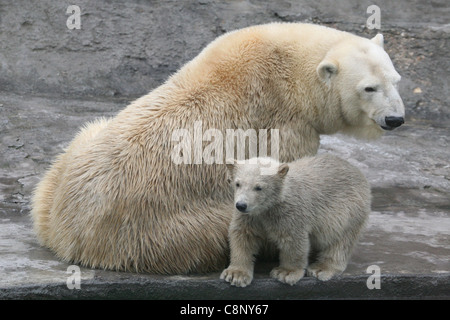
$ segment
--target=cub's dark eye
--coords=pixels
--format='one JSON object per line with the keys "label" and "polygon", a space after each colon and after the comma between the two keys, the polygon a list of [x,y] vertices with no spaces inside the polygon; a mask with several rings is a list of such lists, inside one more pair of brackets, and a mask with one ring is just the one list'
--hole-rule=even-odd
{"label": "cub's dark eye", "polygon": [[253,188],[257,191],[261,191],[263,189],[259,186],[255,186],[257,187]]}
{"label": "cub's dark eye", "polygon": [[238,189],[240,187],[240,183],[236,183],[235,185]]}
{"label": "cub's dark eye", "polygon": [[365,92],[371,93],[372,92],[376,92],[376,88],[374,87],[365,87]]}

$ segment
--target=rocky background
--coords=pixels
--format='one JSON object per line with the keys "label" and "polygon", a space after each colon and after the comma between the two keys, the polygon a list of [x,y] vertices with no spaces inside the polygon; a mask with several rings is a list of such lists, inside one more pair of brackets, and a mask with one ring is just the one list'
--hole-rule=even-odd
{"label": "rocky background", "polygon": [[[408,115],[423,119],[448,118],[449,93],[448,78],[449,62],[448,55],[450,31],[448,2],[444,0],[426,1],[308,1],[290,0],[271,1],[241,0],[221,1],[209,0],[187,1],[88,1],[84,0],[66,1],[40,1],[33,3],[24,0],[0,4],[0,90],[19,94],[47,96],[103,99],[113,97],[127,100],[143,95],[163,82],[171,74],[196,55],[211,41],[225,32],[255,24],[277,21],[295,21],[322,24],[371,38],[378,32],[384,33],[386,48],[403,79],[401,86],[401,92],[408,108]],[[71,14],[66,14],[67,6],[77,4],[81,10],[81,29],[68,29],[65,22]],[[370,30],[366,27],[366,21],[370,15],[366,11],[370,4],[377,4],[381,10],[381,28]]]}
{"label": "rocky background", "polygon": [[[131,101],[158,86],[185,63],[193,58],[211,41],[223,33],[246,26],[277,21],[291,21],[321,24],[370,38],[380,31],[385,36],[385,47],[402,78],[400,89],[406,108],[406,124],[375,142],[365,142],[341,136],[323,137],[321,152],[333,152],[359,166],[372,184],[374,196],[373,214],[367,233],[347,270],[348,274],[361,274],[369,264],[378,263],[386,273],[448,274],[450,214],[449,84],[450,58],[450,8],[447,0],[422,1],[418,0],[374,1],[238,0],[224,1],[206,0],[178,1],[110,0],[32,1],[0,1],[0,275],[0,287],[55,281],[55,270],[65,271],[66,266],[57,261],[51,252],[39,247],[32,232],[28,214],[32,190],[52,160],[71,140],[82,124],[97,117],[114,115]],[[370,30],[366,26],[368,5],[377,4],[381,10],[381,29]],[[70,15],[65,12],[70,4],[81,8],[81,29],[68,29],[66,22]]]}

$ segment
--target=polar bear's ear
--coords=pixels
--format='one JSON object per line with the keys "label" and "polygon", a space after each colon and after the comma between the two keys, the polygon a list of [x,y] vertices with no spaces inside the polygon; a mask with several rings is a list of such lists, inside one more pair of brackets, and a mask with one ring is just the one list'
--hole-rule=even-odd
{"label": "polar bear's ear", "polygon": [[236,160],[234,159],[228,159],[226,160],[227,176],[227,182],[229,183],[233,180],[236,166]]}
{"label": "polar bear's ear", "polygon": [[332,77],[337,74],[338,70],[338,68],[337,64],[332,61],[328,60],[324,60],[318,65],[317,70],[316,70],[321,80],[322,80],[328,85],[330,85]]}
{"label": "polar bear's ear", "polygon": [[377,34],[376,36],[371,39],[371,41],[383,48],[384,48],[384,38],[382,34]]}
{"label": "polar bear's ear", "polygon": [[279,166],[277,174],[282,178],[284,178],[288,172],[289,170],[289,165],[285,163],[286,164],[282,164]]}

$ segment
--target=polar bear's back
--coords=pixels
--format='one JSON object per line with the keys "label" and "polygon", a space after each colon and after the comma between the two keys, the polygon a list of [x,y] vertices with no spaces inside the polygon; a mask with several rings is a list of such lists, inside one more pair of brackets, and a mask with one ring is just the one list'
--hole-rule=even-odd
{"label": "polar bear's back", "polygon": [[369,183],[364,175],[358,168],[346,161],[336,156],[327,154],[324,154],[313,157],[306,157],[289,164],[289,172],[286,178],[285,185],[283,189],[283,198],[296,202],[300,206],[304,208],[303,212],[309,212],[313,214],[329,216],[338,215],[340,211],[344,215],[352,215],[354,210],[364,220],[370,208],[371,202],[371,192]]}

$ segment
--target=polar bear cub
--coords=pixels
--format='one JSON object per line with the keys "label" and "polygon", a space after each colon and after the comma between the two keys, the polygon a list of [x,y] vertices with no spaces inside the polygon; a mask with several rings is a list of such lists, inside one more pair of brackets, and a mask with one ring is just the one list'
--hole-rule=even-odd
{"label": "polar bear cub", "polygon": [[289,164],[281,164],[270,158],[252,158],[244,164],[227,164],[228,171],[235,189],[235,209],[229,229],[229,238],[231,254],[231,262],[229,267],[223,271],[220,277],[235,286],[244,287],[252,282],[254,268],[254,259],[265,239],[275,243],[279,251],[279,266],[270,271],[271,276],[279,281],[293,285],[303,277],[306,269],[308,275],[325,281],[345,270],[352,250],[368,218],[371,208],[371,195],[369,183],[360,171],[349,163],[335,156],[325,154],[320,156],[302,158]]}

